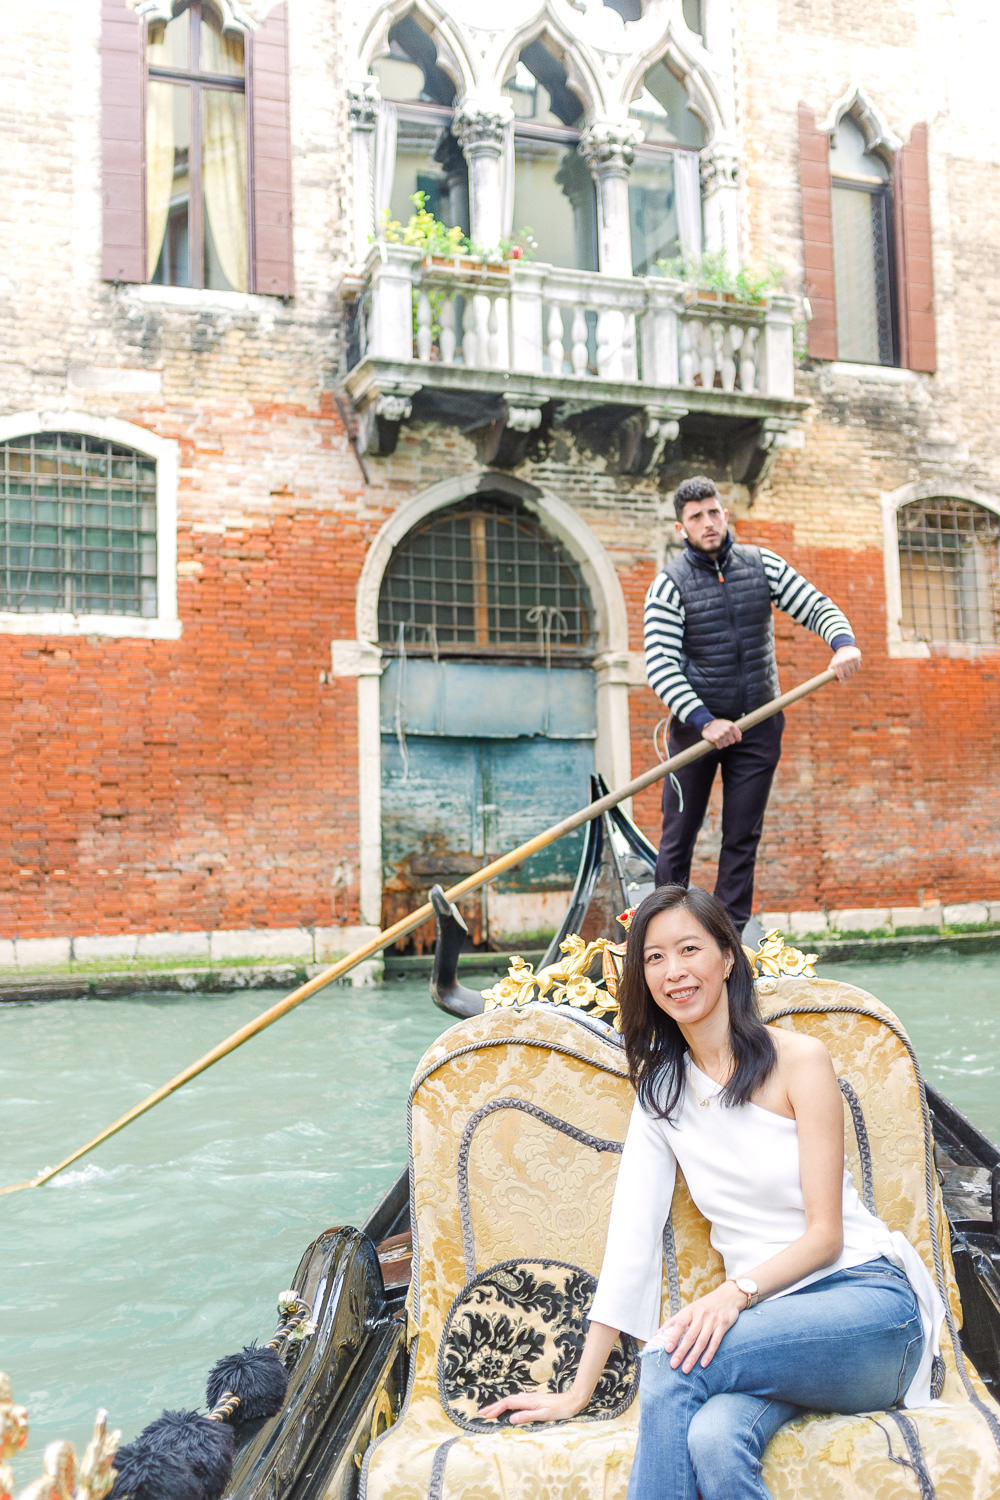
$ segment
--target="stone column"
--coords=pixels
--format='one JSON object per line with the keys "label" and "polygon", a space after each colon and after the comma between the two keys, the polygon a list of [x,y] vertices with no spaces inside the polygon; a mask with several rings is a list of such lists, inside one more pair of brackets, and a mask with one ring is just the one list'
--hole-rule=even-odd
{"label": "stone column", "polygon": [[735,146],[720,140],[704,148],[700,154],[700,175],[706,251],[725,251],[730,266],[735,268],[740,262],[739,175],[739,157]]}
{"label": "stone column", "polygon": [[599,268],[604,273],[627,276],[632,274],[628,193],[628,180],[636,146],[642,139],[641,131],[629,122],[595,122],[581,139],[579,149],[593,176],[597,190]]}
{"label": "stone column", "polygon": [[375,130],[379,101],[378,85],[374,79],[367,79],[349,88],[348,93],[352,146],[354,193],[354,213],[353,217],[355,262],[359,265],[363,263],[368,253],[370,238],[376,234],[377,227],[374,221],[374,172]]}
{"label": "stone column", "polygon": [[382,866],[381,859],[381,791],[380,678],[383,667],[381,650],[377,645],[363,640],[331,641],[331,679],[357,678],[358,747],[358,851],[360,914],[362,924],[377,931],[381,921]]}
{"label": "stone column", "polygon": [[505,132],[511,115],[501,108],[484,108],[467,103],[455,112],[451,131],[459,142],[468,163],[469,183],[470,238],[474,244],[487,248],[495,247],[503,235],[502,216],[502,183],[501,162]]}

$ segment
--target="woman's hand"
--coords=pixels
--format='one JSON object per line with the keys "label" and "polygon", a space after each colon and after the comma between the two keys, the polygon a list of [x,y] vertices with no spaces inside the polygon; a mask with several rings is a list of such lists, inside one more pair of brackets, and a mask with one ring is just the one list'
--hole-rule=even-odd
{"label": "woman's hand", "polygon": [[653,1347],[662,1346],[671,1356],[671,1368],[680,1366],[685,1374],[690,1373],[699,1361],[704,1368],[711,1362],[725,1333],[733,1326],[746,1302],[745,1296],[732,1281],[726,1281],[709,1293],[693,1302],[665,1321],[651,1342]]}
{"label": "woman's hand", "polygon": [[586,1402],[580,1403],[569,1393],[554,1393],[546,1391],[510,1395],[490,1405],[480,1409],[479,1416],[486,1419],[498,1418],[507,1411],[514,1413],[510,1418],[511,1425],[558,1420],[576,1416]]}

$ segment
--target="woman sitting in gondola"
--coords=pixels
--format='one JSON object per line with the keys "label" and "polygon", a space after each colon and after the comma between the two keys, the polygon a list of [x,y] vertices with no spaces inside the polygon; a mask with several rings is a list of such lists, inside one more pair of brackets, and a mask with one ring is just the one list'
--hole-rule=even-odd
{"label": "woman sitting in gondola", "polygon": [[[637,1095],[619,1170],[603,1266],[577,1375],[568,1392],[512,1395],[482,1410],[488,1418],[510,1411],[513,1424],[572,1417],[587,1404],[621,1329],[647,1341],[641,1357],[639,1434],[627,1496],[635,1500],[768,1500],[761,1473],[764,1448],[779,1426],[808,1409],[852,1413],[927,1402],[943,1307],[927,1270],[910,1243],[864,1208],[844,1163],[842,1100],[829,1052],[813,1037],[764,1025],[757,1012],[752,971],[730,918],[718,899],[698,889],[664,885],[642,902],[632,918],[618,997],[629,1073]],[[724,1263],[726,1279],[659,1326],[663,1235],[678,1163]]]}

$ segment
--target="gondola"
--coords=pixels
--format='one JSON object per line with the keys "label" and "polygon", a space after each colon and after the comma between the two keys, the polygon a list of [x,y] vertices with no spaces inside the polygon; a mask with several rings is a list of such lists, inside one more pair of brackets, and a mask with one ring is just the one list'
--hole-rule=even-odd
{"label": "gondola", "polygon": [[[230,1500],[385,1500],[533,1494],[532,1484],[518,1479],[517,1463],[536,1473],[557,1452],[559,1474],[577,1442],[587,1474],[602,1463],[612,1473],[627,1440],[628,1370],[623,1368],[612,1403],[582,1436],[528,1440],[528,1430],[476,1434],[475,1399],[463,1401],[461,1371],[447,1385],[447,1370],[462,1350],[457,1328],[478,1326],[463,1299],[471,1290],[477,1306],[499,1289],[477,1270],[468,1202],[438,1247],[415,1242],[414,1229],[428,1217],[419,1174],[451,1162],[440,1121],[429,1133],[419,1080],[460,1089],[469,1058],[532,1055],[539,1049],[588,1059],[589,1081],[615,1070],[606,1060],[619,1045],[603,1008],[536,1000],[505,1005],[495,986],[486,1015],[484,996],[458,979],[459,954],[467,936],[460,916],[438,889],[431,895],[438,924],[431,993],[438,1006],[460,1019],[426,1054],[411,1101],[411,1160],[362,1228],[329,1228],[306,1249],[292,1285],[313,1308],[316,1334],[288,1354],[289,1394],[279,1415],[241,1430]],[[891,1049],[895,1072],[908,1074],[905,1121],[889,1116],[900,1151],[925,1160],[915,1197],[925,1194],[936,1273],[951,1302],[947,1384],[935,1418],[896,1411],[862,1428],[860,1418],[805,1418],[805,1433],[792,1433],[769,1480],[780,1497],[797,1495],[795,1443],[812,1452],[820,1439],[836,1454],[829,1487],[809,1494],[852,1497],[873,1494],[876,1470],[890,1464],[893,1496],[1000,1496],[1000,1150],[922,1078],[899,1024],[879,1002],[852,987],[812,978],[804,956],[771,941],[771,961],[759,970],[764,1014],[785,1024],[837,1025],[833,1054],[844,1029],[865,1026]],[[651,885],[655,850],[617,807],[589,825],[569,909],[534,978],[553,968],[568,945],[580,960],[591,932],[614,932],[614,914],[633,904]],[[415,1307],[441,1291],[427,1290],[460,1237],[464,1242],[465,1268],[434,1351]],[[858,1167],[871,1193],[872,1147],[864,1135],[864,1101],[841,1081],[860,1152]],[[515,1079],[509,1084],[521,1113],[546,1114],[547,1097],[534,1098]],[[571,1478],[537,1490],[539,1495],[582,1496],[591,1491]],[[498,1104],[483,1080],[470,1118],[481,1119]],[[693,1273],[683,1255],[674,1264],[671,1298]],[[412,1458],[392,1456],[408,1425],[416,1430]],[[435,1359],[443,1418],[426,1390]],[[459,1163],[470,1153],[468,1124],[453,1143]],[[445,1153],[438,1163],[421,1163],[422,1143]],[[690,1205],[681,1205],[680,1235],[692,1232]],[[951,1437],[935,1448],[938,1417]],[[597,1450],[618,1440],[618,1459]],[[836,1424],[816,1437],[809,1422]],[[598,967],[583,977],[600,990]],[[605,790],[595,777],[594,797]]]}

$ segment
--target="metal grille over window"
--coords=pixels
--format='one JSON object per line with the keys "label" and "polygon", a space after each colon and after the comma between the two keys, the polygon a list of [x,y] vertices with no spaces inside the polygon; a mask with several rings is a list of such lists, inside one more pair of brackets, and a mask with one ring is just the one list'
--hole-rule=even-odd
{"label": "metal grille over window", "polygon": [[1000,644],[1000,515],[969,501],[947,498],[917,501],[901,508],[897,516],[902,608],[901,627],[906,638],[934,642]]}
{"label": "metal grille over window", "polygon": [[12,611],[157,616],[156,462],[110,441],[69,432],[36,433],[0,444],[0,608]]}
{"label": "metal grille over window", "polygon": [[385,651],[456,656],[490,652],[539,659],[578,657],[592,650],[592,629],[582,580],[568,556],[529,516],[499,502],[457,508],[436,516],[414,530],[395,553],[384,578],[379,605],[379,636]]}

